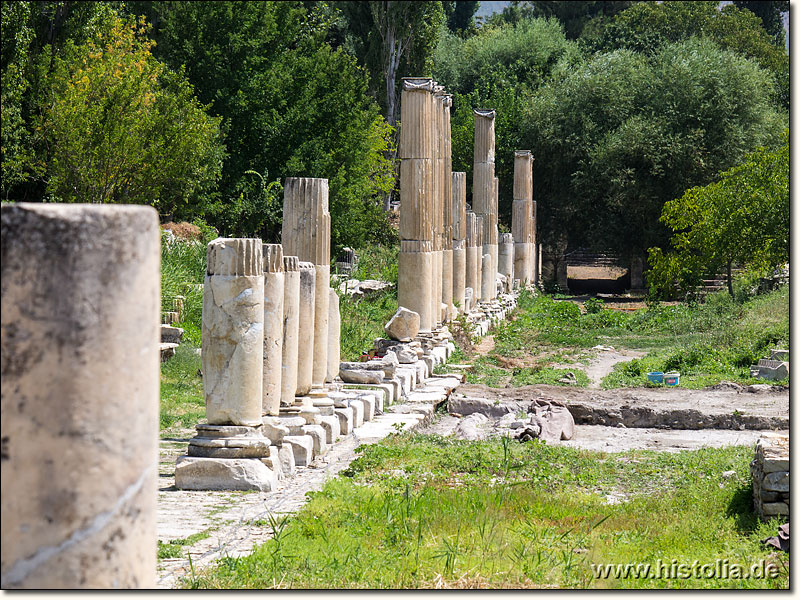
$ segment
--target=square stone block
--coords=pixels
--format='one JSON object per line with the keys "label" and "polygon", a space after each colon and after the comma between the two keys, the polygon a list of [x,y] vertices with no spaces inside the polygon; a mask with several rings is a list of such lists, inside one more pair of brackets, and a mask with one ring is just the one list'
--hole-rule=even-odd
{"label": "square stone block", "polygon": [[311,436],[313,443],[313,455],[316,456],[324,455],[328,450],[328,446],[326,440],[326,434],[324,428],[320,425],[307,425],[303,427],[303,431],[306,436]]}
{"label": "square stone block", "polygon": [[359,398],[364,404],[364,421],[372,421],[375,417],[375,406],[376,402],[374,394],[360,394]]}
{"label": "square stone block", "polygon": [[284,436],[283,445],[289,444],[294,454],[294,461],[296,466],[307,466],[313,459],[314,441],[312,437],[307,435],[300,435],[296,436]]}
{"label": "square stone block", "polygon": [[340,433],[343,435],[349,435],[353,429],[353,408],[346,406],[348,407],[334,409],[335,414],[339,421]]}
{"label": "square stone block", "polygon": [[358,428],[364,424],[364,404],[362,400],[357,398],[350,401],[350,407],[353,412],[353,427]]}
{"label": "square stone block", "polygon": [[[329,416],[325,415],[321,417],[321,426],[325,431],[327,444],[333,444],[338,438],[340,434],[340,428],[339,419],[335,414]],[[332,406],[330,410],[335,411],[335,410]]]}
{"label": "square stone block", "polygon": [[245,491],[255,490],[267,492],[276,490],[278,486],[278,479],[276,474],[267,467],[261,459],[254,458],[236,459],[207,458],[182,456],[176,461],[175,476],[175,485],[178,489],[191,490],[222,490]]}
{"label": "square stone block", "polygon": [[294,452],[291,444],[283,443],[279,449],[278,454],[284,476],[289,477],[294,475],[296,471],[295,464]]}

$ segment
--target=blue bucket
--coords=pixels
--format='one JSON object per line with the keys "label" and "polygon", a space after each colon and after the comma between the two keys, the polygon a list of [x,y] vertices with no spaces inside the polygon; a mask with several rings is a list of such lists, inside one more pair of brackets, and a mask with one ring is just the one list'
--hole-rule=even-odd
{"label": "blue bucket", "polygon": [[660,384],[664,382],[664,373],[660,371],[647,372],[647,377],[649,382],[652,383]]}

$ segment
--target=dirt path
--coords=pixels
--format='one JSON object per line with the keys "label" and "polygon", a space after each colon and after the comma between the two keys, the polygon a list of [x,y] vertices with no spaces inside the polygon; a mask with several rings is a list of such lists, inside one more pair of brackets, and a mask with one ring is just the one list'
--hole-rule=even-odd
{"label": "dirt path", "polygon": [[603,378],[612,372],[616,364],[623,362],[627,362],[645,355],[645,352],[628,350],[616,350],[610,347],[600,347],[596,347],[597,355],[591,359],[584,370],[590,381],[588,388],[599,389]]}

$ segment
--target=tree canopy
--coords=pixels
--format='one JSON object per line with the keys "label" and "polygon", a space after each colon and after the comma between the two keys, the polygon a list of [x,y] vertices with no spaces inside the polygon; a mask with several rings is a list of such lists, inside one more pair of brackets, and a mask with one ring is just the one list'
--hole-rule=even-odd
{"label": "tree canopy", "polygon": [[719,272],[720,268],[727,267],[729,292],[733,295],[731,264],[748,265],[751,270],[764,274],[789,261],[789,146],[787,130],[782,137],[784,142],[776,151],[762,148],[748,155],[742,164],[723,172],[719,180],[705,186],[689,188],[681,197],[665,203],[660,220],[672,230],[671,249],[664,251],[658,247],[651,248],[648,255],[652,270],[648,273],[652,291],[668,296],[676,283],[683,292],[691,291],[699,285],[703,275]]}

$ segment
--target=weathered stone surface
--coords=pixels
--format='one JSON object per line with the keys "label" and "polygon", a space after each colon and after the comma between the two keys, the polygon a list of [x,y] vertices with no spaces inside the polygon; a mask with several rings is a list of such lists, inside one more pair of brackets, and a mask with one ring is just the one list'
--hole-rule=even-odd
{"label": "weathered stone surface", "polygon": [[202,368],[207,420],[212,424],[260,425],[262,412],[263,368],[264,281],[262,261],[262,245],[259,239],[218,238],[208,244],[207,259],[207,273],[204,286],[202,326]]}
{"label": "weathered stone surface", "polygon": [[284,262],[281,244],[262,244],[264,278],[264,302],[263,306],[264,322],[262,389],[262,414],[277,415],[280,407],[283,352],[284,322]]}
{"label": "weathered stone surface", "polygon": [[387,335],[393,340],[409,342],[413,340],[418,334],[420,329],[420,315],[413,311],[400,306],[395,314],[385,326],[384,329]]}
{"label": "weathered stone surface", "polygon": [[278,454],[284,476],[293,476],[296,470],[295,467],[294,451],[290,443],[285,443],[280,446]]}
{"label": "weathered stone surface", "polygon": [[403,345],[401,346],[396,346],[388,348],[388,352],[392,352],[396,356],[399,363],[402,364],[415,364],[418,359],[418,353],[416,349]]}
{"label": "weathered stone surface", "polygon": [[313,442],[313,456],[319,456],[328,452],[328,446],[326,440],[326,434],[322,425],[306,425],[302,427],[304,435],[312,437]]}
{"label": "weathered stone surface", "polygon": [[199,424],[195,427],[198,437],[209,438],[223,438],[244,437],[253,437],[257,438],[261,437],[260,427],[256,427],[235,425],[221,425]]}
{"label": "weathered stone surface", "polygon": [[297,390],[300,304],[300,283],[299,260],[296,256],[284,256],[284,292],[283,315],[283,334],[281,372],[281,404],[285,406],[293,404]]}
{"label": "weathered stone surface", "polygon": [[339,437],[341,432],[340,429],[339,419],[335,414],[335,409],[331,408],[332,415],[326,415],[321,417],[321,425],[325,432],[325,440],[328,445],[333,444]]}
{"label": "weathered stone surface", "polygon": [[456,427],[456,434],[464,439],[472,441],[483,440],[488,436],[485,427],[488,422],[488,417],[481,413],[476,412],[461,419]]}
{"label": "weathered stone surface", "polygon": [[339,419],[340,433],[343,435],[349,435],[353,429],[353,409],[349,406],[345,407],[334,409],[335,416]]}
{"label": "weathered stone surface", "polygon": [[314,441],[311,436],[305,435],[299,436],[286,436],[284,439],[284,446],[288,444],[291,448],[294,456],[294,461],[296,466],[307,466],[313,459]]}
{"label": "weathered stone surface", "polygon": [[2,307],[0,317],[2,336],[2,470],[2,525],[0,578],[4,589],[151,588],[156,582],[156,522],[160,315],[160,237],[157,212],[148,206],[66,204],[3,204],[0,210],[2,255]]}
{"label": "weathered stone surface", "polygon": [[772,516],[789,515],[789,508],[788,504],[781,502],[777,502],[773,503],[763,503],[763,515],[767,517]]}
{"label": "weathered stone surface", "polygon": [[180,344],[182,338],[184,333],[183,329],[178,327],[162,324],[160,329],[161,339],[161,343]]}
{"label": "weathered stone surface", "polygon": [[783,471],[781,472],[774,472],[766,474],[763,480],[762,485],[764,490],[777,492],[789,492],[789,475],[788,471]]}
{"label": "weathered stone surface", "polygon": [[277,417],[265,416],[262,421],[262,435],[266,438],[270,440],[272,444],[277,445],[281,444],[284,436],[290,434],[289,430]]}
{"label": "weathered stone surface", "polygon": [[338,375],[338,366],[341,361],[341,324],[339,300],[338,294],[333,288],[329,288],[328,350],[328,354],[327,358],[328,362],[326,382],[333,382]]}
{"label": "weathered stone surface", "polygon": [[339,374],[340,378],[346,383],[367,384],[377,384],[382,382],[384,378],[383,371],[379,370],[355,369],[340,369]]}
{"label": "weathered stone surface", "polygon": [[182,456],[176,461],[175,476],[175,484],[179,489],[190,490],[235,490],[242,491],[255,490],[267,492],[277,489],[277,476],[260,460],[256,458],[233,459],[211,458],[205,458]]}
{"label": "weathered stone surface", "polygon": [[315,346],[314,341],[315,330],[314,325],[315,311],[314,307],[316,290],[316,270],[313,263],[300,261],[299,266],[300,278],[299,301],[299,320],[298,343],[297,378],[296,396],[305,396],[311,391],[313,376]]}

